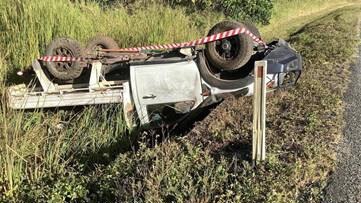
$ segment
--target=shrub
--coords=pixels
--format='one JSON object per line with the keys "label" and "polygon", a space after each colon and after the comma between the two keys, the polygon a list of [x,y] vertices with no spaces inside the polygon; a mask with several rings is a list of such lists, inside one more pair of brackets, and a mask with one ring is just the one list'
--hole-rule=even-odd
{"label": "shrub", "polygon": [[220,3],[224,11],[225,15],[235,19],[246,19],[255,22],[263,24],[268,24],[271,17],[273,5],[271,0],[221,0]]}
{"label": "shrub", "polygon": [[88,195],[88,191],[86,185],[87,178],[83,176],[79,176],[76,172],[67,172],[62,174],[49,174],[42,178],[38,181],[34,182],[25,182],[20,186],[19,191],[16,197],[18,201],[27,202],[76,202],[87,201],[86,196]]}
{"label": "shrub", "polygon": [[189,13],[198,13],[198,11],[202,11],[206,10],[210,12],[221,12],[228,18],[239,20],[245,20],[263,24],[268,24],[271,17],[273,6],[272,0],[153,0],[149,1],[139,0],[97,0],[100,4],[105,5],[111,5],[115,3],[120,4],[128,8],[131,8],[135,6],[141,6],[145,7],[152,3],[161,3],[169,6],[174,7],[178,6],[185,7]]}

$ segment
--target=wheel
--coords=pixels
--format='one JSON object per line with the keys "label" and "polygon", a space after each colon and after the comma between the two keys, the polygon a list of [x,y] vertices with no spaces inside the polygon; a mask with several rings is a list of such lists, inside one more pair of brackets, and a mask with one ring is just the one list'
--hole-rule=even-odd
{"label": "wheel", "polygon": [[201,76],[204,81],[208,84],[214,87],[216,87],[220,89],[237,89],[245,87],[249,85],[253,82],[253,78],[249,75],[250,70],[243,71],[243,69],[237,70],[230,73],[231,72],[225,71],[220,71],[219,69],[213,68],[211,64],[208,63],[204,53],[203,52],[199,52],[197,58],[197,65]]}
{"label": "wheel", "polygon": [[119,47],[116,41],[113,39],[109,37],[103,36],[99,36],[101,37],[96,37],[91,40],[88,44],[86,48],[87,54],[93,54],[95,55],[97,50],[100,49],[118,49]]}
{"label": "wheel", "polygon": [[[83,68],[80,62],[45,62],[45,66],[50,73],[54,78],[62,83],[69,83],[73,80],[77,78],[82,74]],[[51,56],[62,56],[81,57],[83,52],[81,46],[77,41],[67,38],[59,38],[52,41],[48,46],[46,50],[46,55]]]}
{"label": "wheel", "polygon": [[[235,70],[240,68],[248,62],[251,57],[253,53],[253,43],[251,38],[245,34],[242,34],[210,43],[206,45],[205,53],[208,60],[213,66],[219,69],[224,70]],[[208,36],[226,31],[240,27],[247,27],[244,24],[233,21],[222,21],[214,26],[209,32]]]}

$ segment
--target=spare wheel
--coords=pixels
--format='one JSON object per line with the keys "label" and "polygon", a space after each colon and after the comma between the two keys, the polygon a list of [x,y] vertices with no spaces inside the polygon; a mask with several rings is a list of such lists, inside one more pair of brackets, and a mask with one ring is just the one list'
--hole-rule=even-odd
{"label": "spare wheel", "polygon": [[[206,46],[205,53],[208,60],[213,66],[219,69],[224,70],[235,70],[240,68],[246,64],[252,56],[253,52],[253,43],[251,38],[247,35],[243,33],[235,36],[209,43]],[[208,36],[223,32],[241,27],[248,27],[241,23],[233,21],[222,21],[214,26],[209,32]]]}

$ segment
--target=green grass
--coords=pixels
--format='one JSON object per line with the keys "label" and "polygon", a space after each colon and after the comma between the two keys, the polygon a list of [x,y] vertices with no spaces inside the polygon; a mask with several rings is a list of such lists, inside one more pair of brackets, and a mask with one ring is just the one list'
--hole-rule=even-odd
{"label": "green grass", "polygon": [[[127,10],[122,8],[109,9],[104,12],[96,3],[80,3],[74,4],[69,1],[61,0],[62,1],[49,0],[33,1],[15,1],[3,0],[2,11],[0,21],[2,48],[6,50],[4,54],[11,63],[12,68],[21,68],[26,66],[35,58],[45,51],[43,50],[49,42],[56,37],[66,36],[74,38],[84,43],[90,38],[100,34],[106,34],[115,38],[121,47],[159,43],[172,42],[176,42],[193,39],[199,34],[195,28],[190,25],[191,19],[181,10],[175,11],[169,8],[153,5],[145,9],[136,10],[130,17]],[[160,8],[163,12],[158,12]]]}
{"label": "green grass", "polygon": [[357,0],[298,0],[274,0],[274,6],[273,15],[269,25],[261,27],[261,31],[265,39],[270,40],[276,38],[288,38],[290,33],[296,32],[299,28],[316,19],[321,17],[326,14],[343,7],[347,6],[360,4],[361,3]]}
{"label": "green grass", "polygon": [[124,153],[108,167],[92,174],[89,183],[97,194],[97,198],[133,202],[159,202],[170,201],[183,202],[187,201],[198,202],[321,202],[323,189],[327,183],[327,179],[334,166],[335,155],[334,148],[342,134],[343,120],[342,96],[347,87],[350,65],[358,40],[357,29],[359,8],[343,8],[311,23],[289,39],[305,58],[305,69],[300,82],[294,89],[276,92],[268,97],[267,142],[268,157],[266,162],[253,169],[248,161],[252,133],[252,98],[229,99],[220,106],[205,120],[197,125],[190,134],[183,138],[171,139],[152,149],[143,147],[136,152]]}
{"label": "green grass", "polygon": [[[33,59],[41,55],[47,43],[57,36],[70,36],[84,43],[92,37],[101,34],[111,35],[123,47],[157,43],[178,42],[204,36],[210,26],[223,17],[219,14],[199,14],[187,15],[182,8],[172,9],[164,6],[152,5],[129,14],[127,10],[119,7],[103,10],[95,3],[72,3],[66,0],[1,0],[0,5],[0,90],[0,201],[14,200],[27,202],[40,201],[62,202],[66,200],[104,200],[160,202],[170,200],[201,202],[217,201],[254,202],[292,202],[297,198],[312,201],[318,196],[333,162],[333,155],[328,142],[336,142],[340,132],[342,107],[340,97],[347,80],[347,67],[352,50],[354,39],[344,33],[354,32],[355,20],[352,9],[337,12],[308,26],[300,33],[290,38],[306,59],[306,71],[299,86],[288,92],[281,92],[270,98],[269,155],[268,162],[254,171],[245,160],[246,154],[237,152],[240,147],[249,147],[251,112],[250,99],[231,100],[225,103],[187,137],[168,140],[151,149],[141,144],[139,151],[129,151],[129,135],[125,132],[121,109],[116,106],[95,107],[78,110],[52,112],[46,111],[27,112],[13,111],[6,107],[5,87],[15,82],[14,72],[29,65]],[[297,13],[298,18],[311,13],[300,14],[300,5],[320,5],[319,9],[333,5],[346,5],[336,1],[328,1],[328,6],[321,1],[291,1],[276,3],[274,19],[269,26],[279,30],[292,20],[281,22],[277,20]],[[265,32],[267,39],[276,36],[280,32]],[[327,79],[321,74],[330,69]],[[331,30],[327,34],[319,30]],[[285,14],[284,10],[289,10],[290,14]],[[289,29],[285,35],[290,37]],[[324,48],[323,44],[332,45]],[[295,27],[303,25],[304,21]]]}
{"label": "green grass", "polygon": [[[241,166],[239,170],[248,175],[236,174],[240,189],[236,194],[245,194],[248,189],[255,192],[253,199],[245,195],[244,202],[320,202],[322,198],[322,190],[325,186],[328,176],[332,170],[335,158],[334,147],[342,135],[343,121],[343,108],[342,97],[348,83],[349,68],[358,40],[357,26],[360,8],[341,9],[311,23],[290,38],[291,43],[301,52],[305,60],[305,65],[301,80],[296,88],[279,92],[269,96],[267,106],[268,111],[267,128],[268,158],[267,163],[263,165],[251,175],[252,171]],[[232,158],[242,155],[241,147],[248,149],[251,143],[252,123],[252,98],[243,98],[237,100],[231,99],[218,108],[200,127],[196,127],[189,137],[193,144],[197,146],[204,146],[205,151],[209,150],[217,154],[221,153]],[[227,132],[227,137],[219,140],[219,135],[223,135]]]}

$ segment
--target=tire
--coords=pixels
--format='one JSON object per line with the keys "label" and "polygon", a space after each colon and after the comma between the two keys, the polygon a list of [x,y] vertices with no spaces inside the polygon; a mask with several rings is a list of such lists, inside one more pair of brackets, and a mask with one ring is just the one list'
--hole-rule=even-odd
{"label": "tire", "polygon": [[[215,67],[222,70],[235,70],[240,68],[248,62],[251,57],[253,53],[253,43],[251,38],[245,34],[241,34],[236,36],[206,44],[205,54],[209,62]],[[214,26],[209,32],[208,36],[226,31],[240,27],[244,27],[247,25],[233,21],[222,21]],[[224,46],[228,47],[226,50]]]}
{"label": "tire", "polygon": [[[59,83],[71,83],[74,79],[78,78],[82,74],[83,68],[80,62],[45,62],[45,66],[49,73],[54,77],[56,81],[59,81]],[[76,57],[82,57],[83,51],[80,45],[77,41],[67,38],[57,38],[51,42],[48,46],[46,50],[46,55],[50,56],[55,55],[67,56]]]}
{"label": "tire", "polygon": [[197,58],[197,65],[201,76],[204,81],[208,84],[214,87],[225,90],[230,89],[237,89],[245,87],[249,85],[253,82],[253,78],[247,74],[246,76],[242,75],[237,78],[229,79],[223,79],[216,76],[212,71],[212,69],[211,64],[207,63],[207,60],[204,53],[203,52],[199,52]]}
{"label": "tire", "polygon": [[99,36],[101,37],[96,37],[91,40],[88,44],[86,48],[87,54],[96,54],[96,52],[99,48],[102,49],[119,49],[119,47],[116,41],[113,39],[109,37],[103,36]]}

